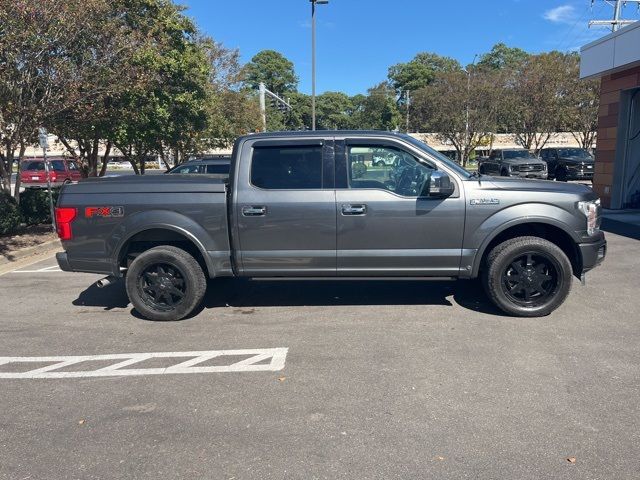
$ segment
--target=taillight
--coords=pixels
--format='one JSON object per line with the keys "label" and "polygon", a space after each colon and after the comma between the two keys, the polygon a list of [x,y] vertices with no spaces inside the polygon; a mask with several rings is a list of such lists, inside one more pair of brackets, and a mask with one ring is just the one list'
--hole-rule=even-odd
{"label": "taillight", "polygon": [[50,181],[55,182],[57,179],[57,173],[55,172],[51,172],[50,175]]}
{"label": "taillight", "polygon": [[77,212],[76,208],[66,207],[56,207],[55,211],[55,215],[57,231],[58,235],[61,240],[70,240],[72,236],[71,222],[76,218]]}

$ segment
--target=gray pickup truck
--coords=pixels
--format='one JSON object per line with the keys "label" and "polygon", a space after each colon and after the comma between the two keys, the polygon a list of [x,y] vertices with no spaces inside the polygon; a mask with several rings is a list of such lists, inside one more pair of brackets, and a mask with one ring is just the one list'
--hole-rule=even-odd
{"label": "gray pickup truck", "polygon": [[[57,228],[65,251],[56,255],[63,271],[91,272],[109,275],[97,284],[103,287],[124,276],[129,299],[138,312],[149,319],[174,320],[188,316],[202,302],[209,278],[236,276],[251,277],[423,277],[455,279],[481,278],[491,300],[502,310],[515,316],[539,316],[549,314],[567,298],[574,275],[579,278],[602,261],[607,250],[604,235],[599,229],[601,208],[597,197],[588,186],[471,174],[452,161],[410,136],[385,132],[325,131],[254,134],[239,138],[234,145],[229,180],[204,175],[135,176],[89,180],[63,186],[56,210]],[[396,159],[391,165],[363,168],[362,158],[390,156]]]}

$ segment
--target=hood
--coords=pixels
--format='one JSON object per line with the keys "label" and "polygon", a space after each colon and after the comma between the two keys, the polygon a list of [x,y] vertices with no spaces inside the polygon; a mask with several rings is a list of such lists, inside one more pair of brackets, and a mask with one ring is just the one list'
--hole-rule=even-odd
{"label": "hood", "polygon": [[593,158],[589,158],[574,156],[563,156],[559,158],[566,163],[585,164],[594,164],[594,160]]}
{"label": "hood", "polygon": [[[588,185],[542,180],[526,179],[515,177],[488,177],[488,180],[496,189],[517,191],[519,190],[564,193],[582,195],[587,193],[591,193],[596,196]],[[484,176],[480,178],[483,180]]]}
{"label": "hood", "polygon": [[542,160],[538,158],[533,157],[519,157],[517,158],[503,159],[503,163],[515,165],[528,164],[540,164],[547,163]]}

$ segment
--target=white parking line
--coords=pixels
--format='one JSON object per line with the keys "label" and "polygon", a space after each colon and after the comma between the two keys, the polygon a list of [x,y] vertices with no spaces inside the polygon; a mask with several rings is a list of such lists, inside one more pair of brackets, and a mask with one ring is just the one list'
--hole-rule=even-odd
{"label": "white parking line", "polygon": [[[53,364],[22,372],[16,372],[0,371],[0,379],[67,378],[148,375],[154,375],[188,373],[214,373],[237,372],[266,371],[278,371],[284,368],[288,348],[266,348],[260,349],[226,350],[116,354],[81,356],[21,357],[0,357],[0,370],[14,364],[55,362]],[[139,368],[135,369],[122,368],[153,358],[175,358],[177,363],[171,366],[162,368]],[[61,368],[90,361],[106,361],[111,360],[118,361],[111,365],[93,370],[63,371],[55,371]],[[216,357],[235,356],[247,356],[251,357],[225,365],[203,366],[198,365]],[[270,363],[257,363],[270,359]]]}
{"label": "white parking line", "polygon": [[62,272],[62,270],[56,265],[52,266],[34,270],[15,270],[9,273],[53,273]]}

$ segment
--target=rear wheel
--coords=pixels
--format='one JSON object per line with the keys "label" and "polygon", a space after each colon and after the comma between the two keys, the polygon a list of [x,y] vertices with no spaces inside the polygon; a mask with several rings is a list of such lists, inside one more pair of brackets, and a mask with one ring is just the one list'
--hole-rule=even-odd
{"label": "rear wheel", "polygon": [[547,315],[560,306],[566,298],[571,288],[572,274],[571,263],[563,251],[551,242],[538,237],[518,237],[499,244],[487,256],[487,267],[484,272],[483,282],[488,295],[497,307],[510,315],[528,317],[542,316]]}
{"label": "rear wheel", "polygon": [[189,253],[179,248],[171,246],[159,246],[148,250],[137,256],[131,264],[126,275],[126,288],[129,299],[138,312],[146,318],[153,320],[179,320],[190,314],[201,302],[206,291],[206,278],[200,265]]}

